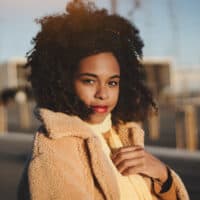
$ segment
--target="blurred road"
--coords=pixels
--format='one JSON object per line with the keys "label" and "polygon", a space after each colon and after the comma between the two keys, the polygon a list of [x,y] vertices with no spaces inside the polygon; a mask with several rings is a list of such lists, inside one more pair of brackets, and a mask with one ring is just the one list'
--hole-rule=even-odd
{"label": "blurred road", "polygon": [[[15,200],[16,198],[17,186],[23,170],[23,167],[27,157],[27,155],[30,151],[32,146],[33,135],[29,134],[11,133],[4,136],[0,136],[0,200]],[[185,151],[181,150],[177,150],[170,148],[163,148],[147,146],[146,149],[158,157],[177,171],[183,180],[190,194],[191,200],[199,200],[200,198],[200,165],[200,152],[192,153]]]}

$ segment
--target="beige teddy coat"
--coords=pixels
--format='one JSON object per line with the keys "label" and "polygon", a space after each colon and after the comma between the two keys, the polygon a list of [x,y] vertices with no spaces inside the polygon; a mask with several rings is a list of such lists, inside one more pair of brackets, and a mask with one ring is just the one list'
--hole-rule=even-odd
{"label": "beige teddy coat", "polygon": [[[112,200],[119,200],[119,190],[116,181],[115,175],[108,161],[108,159],[104,154],[99,139],[85,124],[82,120],[77,117],[73,117],[62,113],[55,112],[45,109],[40,109],[39,112],[40,120],[42,121],[46,131],[41,129],[36,133],[33,146],[32,154],[27,164],[19,187],[18,198],[20,200],[26,199],[37,200]],[[125,124],[119,125],[117,131],[124,146],[135,145],[143,145],[144,141],[144,135],[140,128],[134,123]],[[177,199],[184,200],[188,200],[189,198],[186,190],[181,180],[175,172],[171,169],[174,187],[177,194]],[[164,195],[160,197],[153,195],[153,199],[173,200]],[[150,181],[146,183],[151,187]]]}

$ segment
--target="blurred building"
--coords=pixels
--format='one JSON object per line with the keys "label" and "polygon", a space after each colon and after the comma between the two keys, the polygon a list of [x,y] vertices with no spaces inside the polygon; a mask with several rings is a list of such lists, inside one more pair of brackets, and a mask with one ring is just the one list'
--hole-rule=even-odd
{"label": "blurred building", "polygon": [[[155,58],[145,58],[143,62],[145,67],[147,83],[152,91],[158,102],[159,110],[159,114],[150,118],[147,124],[146,130],[150,139],[149,142],[151,144],[156,144],[164,146],[175,146],[179,148],[186,148],[192,150],[198,149],[198,146],[200,135],[199,117],[200,113],[200,69],[197,68],[193,70],[174,69],[173,61],[169,58],[162,59],[153,57]],[[153,143],[150,141],[154,141]]]}
{"label": "blurred building", "polygon": [[27,80],[27,78],[30,72],[30,68],[25,68],[26,59],[23,57],[15,57],[1,64],[0,65],[0,133],[4,133],[8,131],[30,131],[35,125],[34,120],[30,118],[32,118],[32,109],[34,105],[32,90],[30,84]]}
{"label": "blurred building", "polygon": [[17,57],[9,60],[8,61],[1,64],[0,65],[0,91],[4,90],[6,88],[15,88],[24,86],[28,86],[30,85],[27,80],[27,76],[29,72],[29,70],[28,69],[24,69],[24,66],[26,62],[26,59],[23,57]]}
{"label": "blurred building", "polygon": [[171,87],[172,82],[171,80],[172,74],[171,76],[172,72],[171,66],[172,68],[172,62],[170,58],[166,58],[162,59],[162,58],[151,57],[149,58],[145,58],[143,62],[145,69],[146,73],[146,77],[147,83],[150,88],[153,92],[156,97],[159,98],[162,92],[167,89]]}
{"label": "blurred building", "polygon": [[197,93],[199,92],[200,94],[200,66],[195,66],[190,68],[184,69],[176,69],[173,74],[172,78],[172,82],[174,86],[174,90],[178,93]]}

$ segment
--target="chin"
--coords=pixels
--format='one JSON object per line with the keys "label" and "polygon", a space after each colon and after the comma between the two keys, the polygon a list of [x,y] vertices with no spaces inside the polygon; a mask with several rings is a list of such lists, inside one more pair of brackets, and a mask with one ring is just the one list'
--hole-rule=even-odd
{"label": "chin", "polygon": [[103,114],[98,114],[94,113],[96,114],[91,115],[89,119],[88,118],[87,122],[93,124],[98,124],[104,121],[104,120],[108,114],[109,113]]}

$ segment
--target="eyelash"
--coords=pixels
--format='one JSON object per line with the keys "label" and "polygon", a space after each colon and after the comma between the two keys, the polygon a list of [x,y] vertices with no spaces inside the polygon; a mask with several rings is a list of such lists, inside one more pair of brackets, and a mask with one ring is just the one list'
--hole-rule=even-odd
{"label": "eyelash", "polygon": [[90,85],[94,83],[95,81],[96,80],[89,79],[85,79],[81,81],[85,84],[89,84]]}
{"label": "eyelash", "polygon": [[[85,79],[81,81],[83,82],[83,83],[87,85],[92,85],[97,81],[90,79]],[[119,82],[117,81],[109,81],[108,83],[109,87],[115,87],[119,85]]]}
{"label": "eyelash", "polygon": [[115,81],[109,81],[108,84],[109,86],[114,87],[119,85],[119,82]]}

